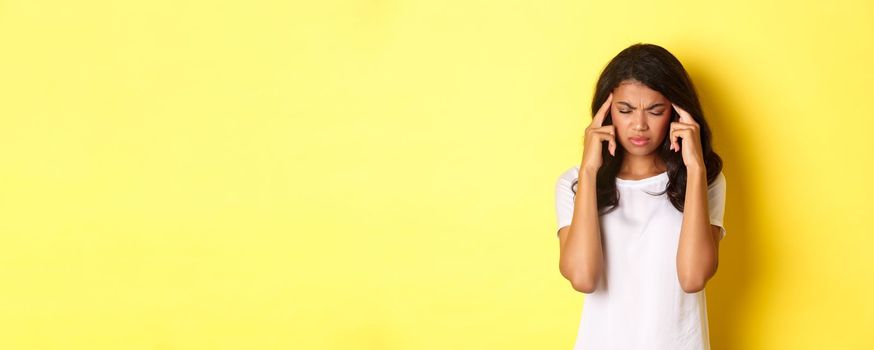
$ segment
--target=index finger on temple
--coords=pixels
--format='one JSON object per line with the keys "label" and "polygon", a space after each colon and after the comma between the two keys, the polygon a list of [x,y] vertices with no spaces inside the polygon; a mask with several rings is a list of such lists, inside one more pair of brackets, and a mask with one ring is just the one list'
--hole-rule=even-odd
{"label": "index finger on temple", "polygon": [[605,118],[607,110],[609,109],[613,94],[611,92],[605,101],[601,106],[594,117],[593,124],[594,126],[598,127],[602,126],[602,124]]}

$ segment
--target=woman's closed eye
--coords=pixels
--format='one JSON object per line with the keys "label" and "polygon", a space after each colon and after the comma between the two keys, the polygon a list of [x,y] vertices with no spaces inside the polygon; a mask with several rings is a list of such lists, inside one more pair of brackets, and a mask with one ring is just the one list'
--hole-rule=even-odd
{"label": "woman's closed eye", "polygon": [[[651,112],[650,114],[657,116],[659,116],[663,114],[663,111],[658,111],[660,112]],[[627,114],[631,112],[632,111],[624,110],[620,110],[619,112],[623,114]]]}

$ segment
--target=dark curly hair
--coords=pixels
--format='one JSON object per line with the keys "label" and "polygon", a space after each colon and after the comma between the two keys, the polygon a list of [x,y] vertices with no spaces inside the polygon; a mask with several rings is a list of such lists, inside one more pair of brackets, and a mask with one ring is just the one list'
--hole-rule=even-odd
{"label": "dark curly hair", "polygon": [[[613,90],[624,80],[635,80],[660,93],[670,101],[688,112],[699,125],[702,150],[707,173],[708,185],[715,181],[722,169],[722,159],[712,148],[712,133],[704,117],[696,91],[688,74],[679,60],[663,47],[652,44],[638,43],[625,48],[607,64],[597,81],[591,107],[593,117]],[[617,141],[615,156],[611,156],[607,147],[602,147],[602,155],[603,163],[597,173],[596,179],[597,205],[601,216],[616,209],[619,202],[619,194],[615,181],[624,157],[623,148]],[[670,179],[664,191],[653,194],[658,195],[667,194],[673,206],[682,212],[686,193],[687,172],[681,153],[670,151],[670,137],[665,137],[661,146],[657,149],[658,155],[667,165],[667,172]],[[671,107],[671,122],[679,121],[679,114]],[[612,120],[609,110],[602,125],[612,125]],[[571,183],[571,189],[576,196],[575,187],[578,181]]]}

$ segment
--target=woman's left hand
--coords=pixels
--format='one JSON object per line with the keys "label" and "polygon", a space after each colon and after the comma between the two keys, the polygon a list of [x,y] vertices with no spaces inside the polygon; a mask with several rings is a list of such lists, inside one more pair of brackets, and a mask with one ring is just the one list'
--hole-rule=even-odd
{"label": "woman's left hand", "polygon": [[[674,152],[681,151],[683,160],[687,168],[692,166],[704,168],[704,164],[700,136],[700,129],[699,125],[688,112],[672,103],[672,105],[677,111],[680,117],[678,122],[671,122],[669,135],[671,143],[671,148]],[[682,138],[682,148],[678,139]]]}

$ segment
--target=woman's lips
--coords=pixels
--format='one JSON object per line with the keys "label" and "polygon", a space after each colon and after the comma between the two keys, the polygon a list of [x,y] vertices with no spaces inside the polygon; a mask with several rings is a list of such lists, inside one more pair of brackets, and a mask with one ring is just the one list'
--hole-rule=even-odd
{"label": "woman's lips", "polygon": [[629,139],[631,143],[637,146],[642,146],[648,143],[650,139],[646,138],[642,138],[632,137],[633,138],[629,138]]}

